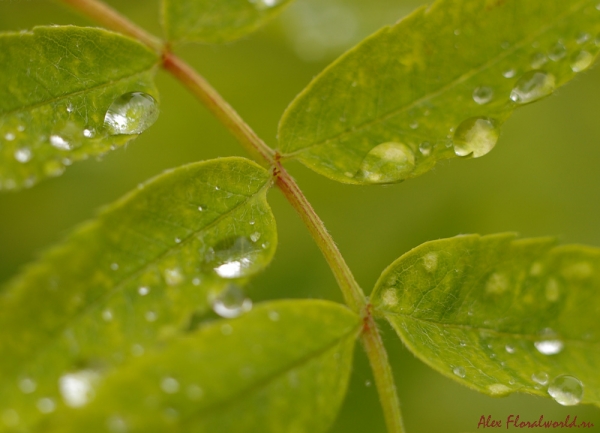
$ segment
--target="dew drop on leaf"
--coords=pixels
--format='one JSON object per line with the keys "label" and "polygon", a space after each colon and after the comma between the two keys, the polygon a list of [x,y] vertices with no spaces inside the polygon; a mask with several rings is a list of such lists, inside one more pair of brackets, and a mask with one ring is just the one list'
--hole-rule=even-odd
{"label": "dew drop on leaf", "polygon": [[502,73],[503,77],[508,78],[513,78],[516,74],[516,70],[514,69],[508,69]]}
{"label": "dew drop on leaf", "polygon": [[94,385],[99,379],[99,375],[95,372],[91,370],[83,370],[77,372],[65,374],[59,378],[59,389],[62,397],[66,405],[70,407],[81,407],[86,405],[94,396]]}
{"label": "dew drop on leaf", "polygon": [[258,10],[263,10],[271,8],[276,6],[282,1],[280,0],[249,0],[250,3],[254,5],[254,7]]}
{"label": "dew drop on leaf", "polygon": [[514,346],[510,345],[506,345],[505,348],[506,352],[510,354],[511,354],[515,353],[516,349]]}
{"label": "dew drop on leaf", "polygon": [[464,378],[466,375],[465,369],[462,367],[458,366],[453,368],[453,373],[457,376],[461,378]]}
{"label": "dew drop on leaf", "polygon": [[489,103],[493,99],[494,92],[492,88],[485,86],[481,86],[476,88],[475,89],[472,95],[473,99],[477,104],[482,105]]}
{"label": "dew drop on leaf", "polygon": [[581,45],[587,42],[590,38],[590,34],[584,32],[582,33],[581,33],[577,36],[576,41],[579,45]]}
{"label": "dew drop on leaf", "polygon": [[229,284],[228,286],[215,296],[211,301],[213,311],[220,316],[226,318],[235,318],[246,312],[251,310],[252,306],[252,300],[248,298],[240,287],[234,284]]}
{"label": "dew drop on leaf", "polygon": [[207,255],[206,260],[211,263],[211,266],[218,276],[222,278],[231,279],[249,276],[253,271],[255,267],[255,257],[258,251],[258,247],[249,239],[245,237],[238,237],[234,239],[227,239],[215,246],[214,252]]}
{"label": "dew drop on leaf", "polygon": [[551,47],[548,54],[549,58],[553,61],[558,61],[565,57],[567,53],[567,49],[566,48],[561,42],[557,42],[556,44]]}
{"label": "dew drop on leaf", "polygon": [[16,137],[14,133],[10,132],[9,132],[5,134],[4,138],[8,141],[13,141]]}
{"label": "dew drop on leaf", "polygon": [[488,389],[492,395],[496,396],[500,396],[508,394],[510,392],[510,388],[503,384],[497,383],[488,386]]}
{"label": "dew drop on leaf", "polygon": [[583,383],[578,379],[569,375],[562,375],[557,377],[553,380],[548,388],[548,393],[555,401],[564,406],[571,406],[579,404],[583,397]]}
{"label": "dew drop on leaf", "polygon": [[30,149],[27,147],[24,147],[17,149],[14,154],[15,159],[19,162],[22,163],[26,163],[30,161],[32,157],[32,153]]}
{"label": "dew drop on leaf", "polygon": [[540,52],[537,52],[532,55],[530,60],[530,64],[533,69],[538,69],[545,64],[548,60],[545,54]]}
{"label": "dew drop on leaf", "polygon": [[531,375],[531,379],[535,382],[540,385],[544,385],[548,384],[549,379],[549,375],[547,373],[543,372],[538,372],[540,373],[535,373]]}
{"label": "dew drop on leaf", "polygon": [[560,353],[563,350],[564,346],[563,342],[559,340],[543,340],[534,342],[535,347],[541,354],[548,355],[552,355]]}
{"label": "dew drop on leaf", "polygon": [[178,392],[180,387],[179,382],[175,379],[171,377],[167,377],[163,378],[160,384],[161,389],[166,393],[171,394],[177,393]]}
{"label": "dew drop on leaf", "polygon": [[167,285],[171,286],[175,286],[180,284],[183,282],[184,278],[183,274],[179,268],[175,267],[175,268],[164,269],[163,276]]}
{"label": "dew drop on leaf", "polygon": [[361,178],[370,183],[389,183],[398,181],[403,179],[412,172],[415,166],[415,159],[413,151],[407,145],[394,142],[387,142],[378,145],[371,149],[362,162],[357,177]]}
{"label": "dew drop on leaf", "polygon": [[50,141],[51,145],[60,150],[64,150],[67,151],[72,149],[72,147],[70,143],[63,137],[59,135],[55,134],[54,134],[50,136]]}
{"label": "dew drop on leaf", "polygon": [[46,414],[53,412],[56,408],[56,404],[53,399],[49,398],[43,398],[39,400],[38,400],[36,404],[36,406],[41,413]]}
{"label": "dew drop on leaf", "polygon": [[150,289],[149,288],[145,286],[142,286],[138,288],[138,294],[141,296],[146,296],[150,291]]}
{"label": "dew drop on leaf", "polygon": [[475,158],[483,156],[490,152],[493,148],[498,140],[499,132],[493,119],[481,117],[474,117],[466,120],[461,123],[456,130],[453,139],[454,151],[457,156],[466,156],[471,155]]}
{"label": "dew drop on leaf", "polygon": [[136,134],[140,134],[150,127],[157,119],[159,114],[158,105],[155,99],[151,96],[142,92],[131,92],[120,96],[114,100],[106,112],[104,120],[104,124],[110,135],[119,135],[123,134],[127,135]]}
{"label": "dew drop on leaf", "polygon": [[585,50],[581,50],[573,54],[571,58],[571,69],[575,72],[580,72],[588,68],[592,63],[594,58],[592,54]]}
{"label": "dew drop on leaf", "polygon": [[279,321],[280,317],[279,313],[276,311],[269,311],[268,314],[269,319],[274,322],[275,322]]}
{"label": "dew drop on leaf", "polygon": [[422,142],[419,146],[419,150],[423,156],[429,156],[431,152],[432,148],[432,146],[430,142],[424,141],[426,142]]}
{"label": "dew drop on leaf", "polygon": [[556,86],[556,80],[553,74],[538,70],[533,70],[524,74],[517,82],[510,95],[510,99],[517,104],[526,104],[540,99],[551,94],[554,90]]}

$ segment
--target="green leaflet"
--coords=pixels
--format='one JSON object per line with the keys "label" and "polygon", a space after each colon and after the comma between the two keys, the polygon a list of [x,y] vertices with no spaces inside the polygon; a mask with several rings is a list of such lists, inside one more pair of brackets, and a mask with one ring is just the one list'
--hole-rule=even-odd
{"label": "green leaflet", "polygon": [[211,43],[219,43],[238,39],[254,31],[281,11],[291,0],[163,0],[163,25],[169,41],[189,41]]}
{"label": "green leaflet", "polygon": [[429,8],[422,8],[392,27],[385,27],[342,56],[317,77],[288,107],[279,124],[280,148],[284,158],[296,158],[313,170],[337,181],[354,184],[391,183],[417,176],[431,169],[438,160],[460,156],[481,156],[493,149],[499,134],[499,128],[517,106],[542,98],[591,65],[599,50],[600,14],[596,0],[556,0],[534,1],[510,0],[439,0]]}
{"label": "green leaflet", "polygon": [[105,432],[108,425],[111,431],[143,432],[236,433],[325,432],[333,421],[345,394],[351,367],[354,341],[360,328],[360,318],[341,305],[319,300],[289,300],[264,303],[238,319],[214,322],[187,336],[173,341],[163,348],[131,362],[101,382],[95,399],[85,408],[57,413],[43,431],[70,432]]}
{"label": "green leaflet", "polygon": [[156,66],[160,61],[160,57],[141,44],[127,37],[97,28],[57,27],[36,27],[30,32],[0,33],[0,62],[2,69],[0,76],[0,189],[8,190],[31,186],[43,178],[60,175],[72,162],[104,153],[131,140],[153,123],[158,115],[157,94],[153,81]]}
{"label": "green leaflet", "polygon": [[143,185],[104,211],[96,220],[81,227],[62,244],[45,254],[38,263],[32,265],[0,292],[0,329],[11,330],[0,335],[0,353],[11,354],[0,358],[0,414],[16,414],[24,425],[34,425],[40,416],[64,405],[59,393],[59,378],[70,372],[92,370],[104,373],[193,326],[211,307],[225,317],[232,317],[251,307],[240,288],[250,276],[265,269],[274,254],[277,238],[274,218],[266,201],[266,192],[270,185],[270,173],[253,162],[237,157],[192,164],[168,172]]}
{"label": "green leaflet", "polygon": [[548,392],[554,392],[553,380],[562,375],[574,376],[583,384],[583,402],[600,405],[600,377],[597,372],[600,361],[600,329],[596,318],[600,312],[600,249],[576,245],[554,246],[553,240],[547,238],[515,240],[511,233],[488,236],[467,235],[425,243],[402,256],[385,270],[376,285],[371,298],[376,311],[384,315],[405,343],[418,357],[440,372],[478,391],[492,395],[522,392],[548,397]]}

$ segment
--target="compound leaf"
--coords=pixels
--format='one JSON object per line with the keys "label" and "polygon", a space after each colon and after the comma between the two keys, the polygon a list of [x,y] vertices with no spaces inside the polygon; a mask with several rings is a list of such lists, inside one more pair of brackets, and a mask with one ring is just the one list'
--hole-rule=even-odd
{"label": "compound leaf", "polygon": [[211,43],[219,43],[238,39],[254,31],[281,11],[291,0],[163,0],[163,24],[169,41],[189,41]]}
{"label": "compound leaf", "polygon": [[118,146],[122,146],[150,126],[158,117],[157,94],[153,79],[160,57],[143,45],[127,37],[101,29],[69,26],[37,27],[30,32],[0,33],[0,62],[2,69],[0,76],[0,191],[32,186],[41,179],[62,174],[66,166],[75,161],[102,154]]}
{"label": "compound leaf", "polygon": [[9,413],[8,419],[19,420],[19,428],[31,427],[46,413],[65,405],[78,406],[78,401],[70,398],[63,385],[75,372],[106,371],[195,326],[212,309],[223,317],[233,317],[248,309],[252,304],[243,294],[242,287],[249,277],[265,268],[273,256],[277,240],[274,218],[266,201],[266,192],[270,185],[270,173],[251,161],[241,158],[224,158],[184,166],[159,176],[106,209],[98,218],[75,231],[65,242],[47,253],[4,288],[0,295],[0,329],[11,331],[0,334],[0,352],[11,355],[0,357],[0,413]]}
{"label": "compound leaf", "polygon": [[438,160],[456,157],[479,157],[490,151],[496,143],[501,125],[516,107],[543,98],[592,64],[599,50],[600,14],[596,0],[439,0],[429,8],[421,8],[392,27],[385,27],[342,56],[312,81],[288,107],[279,124],[280,148],[284,158],[295,158],[317,172],[337,181],[354,184],[393,183],[419,175],[431,169]]}
{"label": "compound leaf", "polygon": [[210,323],[190,335],[173,341],[165,347],[132,362],[102,380],[95,398],[87,408],[64,412],[51,421],[57,432],[104,432],[107,423],[122,426],[129,432],[243,433],[248,432],[277,433],[285,431],[314,433],[325,432],[333,421],[345,394],[351,367],[354,341],[360,328],[360,318],[342,305],[316,300],[288,300],[261,304],[252,311],[237,319]]}
{"label": "compound leaf", "polygon": [[515,240],[513,234],[482,236],[470,235],[428,242],[405,254],[385,270],[376,285],[372,298],[375,310],[384,315],[405,343],[418,357],[438,371],[476,390],[491,395],[501,395],[518,392],[554,397],[560,404],[575,404],[579,401],[600,405],[600,378],[597,373],[600,360],[600,329],[596,318],[600,312],[600,249],[576,245],[556,246],[550,238]]}

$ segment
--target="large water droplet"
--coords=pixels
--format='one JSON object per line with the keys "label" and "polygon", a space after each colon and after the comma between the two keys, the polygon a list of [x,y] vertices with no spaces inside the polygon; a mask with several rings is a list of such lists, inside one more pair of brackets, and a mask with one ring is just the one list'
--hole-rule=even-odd
{"label": "large water droplet", "polygon": [[99,379],[99,375],[95,372],[91,370],[83,370],[78,372],[66,374],[60,377],[59,382],[59,389],[62,397],[66,405],[72,407],[81,407],[87,404],[94,396],[94,385]]}
{"label": "large water droplet", "polygon": [[153,97],[143,92],[132,92],[122,95],[115,99],[107,111],[105,116],[104,123],[108,131],[112,135],[129,134],[140,134],[150,127],[157,119],[159,114],[158,105]]}
{"label": "large water droplet", "polygon": [[220,277],[230,279],[245,277],[249,275],[254,271],[256,263],[256,256],[259,250],[259,246],[246,237],[238,237],[224,240],[215,246],[214,250],[209,250],[206,255],[206,259],[214,270]]}
{"label": "large water droplet", "polygon": [[480,157],[490,152],[493,148],[498,140],[499,132],[493,119],[481,117],[473,117],[462,122],[458,127],[455,132],[453,140],[455,154],[459,156],[464,156],[471,155],[475,158]]}
{"label": "large water droplet", "polygon": [[492,87],[481,86],[476,88],[473,92],[472,96],[474,101],[478,104],[482,105],[486,104],[492,100],[494,93]]}
{"label": "large water droplet", "polygon": [[534,342],[535,347],[541,354],[548,355],[552,355],[560,353],[564,347],[564,343],[559,340],[542,340]]}
{"label": "large water droplet", "polygon": [[592,54],[585,50],[581,50],[573,54],[571,58],[571,69],[575,72],[580,72],[588,68],[592,63],[594,58]]}
{"label": "large water droplet", "polygon": [[569,375],[562,375],[555,378],[550,385],[548,389],[548,394],[553,397],[555,401],[564,406],[570,406],[579,404],[581,402],[583,395],[583,383],[578,379]]}
{"label": "large water droplet", "polygon": [[386,142],[376,146],[366,155],[361,164],[357,177],[365,180],[370,183],[389,183],[398,181],[403,179],[414,170],[415,160],[413,151],[407,146],[403,144],[394,142]]}
{"label": "large water droplet", "polygon": [[248,311],[252,308],[252,303],[251,299],[247,298],[244,292],[239,286],[232,284],[228,285],[228,286],[212,299],[211,303],[214,312],[220,316],[226,318],[235,318]]}
{"label": "large water droplet", "polygon": [[551,94],[554,90],[556,86],[556,80],[553,74],[538,70],[533,70],[524,74],[517,82],[510,95],[510,99],[514,102],[520,104],[526,104],[540,99]]}
{"label": "large water droplet", "polygon": [[538,372],[540,373],[535,373],[531,375],[532,380],[540,385],[545,385],[547,384],[549,380],[549,376],[547,373],[543,372]]}

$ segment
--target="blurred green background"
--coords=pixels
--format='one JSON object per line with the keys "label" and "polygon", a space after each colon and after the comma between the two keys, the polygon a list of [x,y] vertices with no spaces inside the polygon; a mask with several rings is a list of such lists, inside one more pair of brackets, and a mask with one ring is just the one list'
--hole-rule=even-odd
{"label": "blurred green background", "polygon": [[[600,67],[585,73],[551,97],[521,109],[509,120],[494,151],[482,159],[445,161],[430,173],[402,184],[385,187],[358,187],[338,184],[321,177],[293,162],[288,167],[333,235],[360,284],[369,292],[380,272],[401,254],[425,241],[465,233],[487,234],[513,230],[524,236],[556,235],[564,243],[581,243],[600,247]],[[244,153],[227,131],[171,77],[160,71],[157,82],[161,91],[162,114],[157,123],[128,147],[109,154],[100,162],[93,160],[73,165],[64,175],[23,192],[0,195],[0,281],[6,281],[45,248],[64,237],[71,228],[95,215],[96,210],[163,170],[193,161]],[[303,87],[336,56],[381,26],[395,22],[423,2],[412,0],[298,0],[275,21],[247,39],[223,46],[186,45],[176,51],[197,68],[271,146],[276,146],[277,121],[286,106]],[[508,414],[519,414],[524,421],[540,417],[560,419],[568,414],[593,423],[600,429],[600,410],[590,407],[561,407],[549,399],[518,395],[496,400],[469,390],[429,369],[404,348],[387,324],[381,323],[400,394],[408,433],[448,432],[457,433],[475,432],[481,414],[504,420]],[[277,219],[280,242],[276,258],[266,273],[254,280],[249,292],[254,300],[293,297],[308,297],[341,300],[331,273],[298,217],[276,189],[269,196]],[[359,347],[348,396],[333,432],[384,432],[383,420],[366,358]],[[23,30],[39,24],[65,24],[94,25],[58,4],[44,0],[0,0],[0,30]],[[158,0],[114,0],[109,2],[140,24],[159,34]]]}

